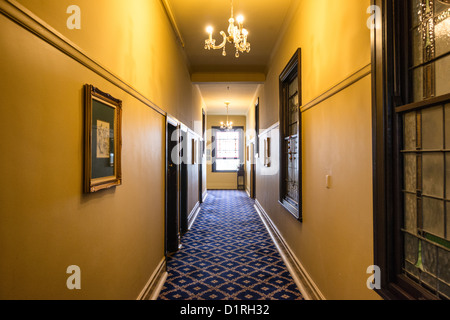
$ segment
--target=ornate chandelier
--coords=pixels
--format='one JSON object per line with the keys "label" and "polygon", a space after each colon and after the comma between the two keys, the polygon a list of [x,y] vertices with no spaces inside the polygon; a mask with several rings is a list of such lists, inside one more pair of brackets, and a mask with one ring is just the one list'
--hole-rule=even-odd
{"label": "ornate chandelier", "polygon": [[227,107],[227,119],[226,123],[222,122],[219,124],[221,124],[220,128],[223,130],[232,130],[233,128],[233,123],[228,121],[228,110],[230,102],[226,101],[228,102],[225,102],[225,103]]}
{"label": "ornate chandelier", "polygon": [[228,37],[224,31],[219,32],[223,36],[223,41],[220,45],[216,46],[216,40],[212,38],[213,28],[214,27],[208,26],[206,30],[209,35],[209,39],[205,40],[205,49],[223,49],[222,55],[226,57],[226,51],[225,46],[227,41],[234,44],[236,50],[235,57],[239,59],[239,52],[250,52],[250,45],[247,41],[248,32],[243,26],[244,17],[240,14],[237,18],[237,27],[234,23],[233,0],[231,0],[231,17],[229,20]]}

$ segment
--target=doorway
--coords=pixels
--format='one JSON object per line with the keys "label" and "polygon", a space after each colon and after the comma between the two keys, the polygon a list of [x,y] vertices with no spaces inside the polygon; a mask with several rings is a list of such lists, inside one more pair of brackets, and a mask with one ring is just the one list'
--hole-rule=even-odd
{"label": "doorway", "polygon": [[203,202],[203,157],[205,156],[206,152],[206,113],[204,109],[202,109],[202,139],[200,140],[201,144],[200,151],[198,167],[198,182],[199,187],[198,194],[199,199],[198,200],[201,205]]}
{"label": "doorway", "polygon": [[255,144],[251,142],[250,147],[250,156],[249,154],[250,160],[249,158],[250,164],[250,180],[249,184],[250,186],[250,196],[252,199],[256,199],[256,172],[255,153]]}
{"label": "doorway", "polygon": [[256,158],[259,158],[260,149],[259,144],[260,122],[259,116],[260,110],[259,112],[260,106],[260,101],[259,96],[255,105],[255,139],[251,149],[251,163],[250,161],[251,166],[250,171],[251,169],[250,176],[250,193],[251,198],[256,199]]}
{"label": "doorway", "polygon": [[183,236],[188,230],[188,175],[189,177],[188,170],[189,170],[188,165],[188,131],[181,128],[180,133],[180,142],[181,148],[180,153],[181,157],[180,170],[180,223],[180,232]]}
{"label": "doorway", "polygon": [[166,202],[165,225],[165,250],[167,255],[178,251],[181,242],[180,229],[180,195],[180,147],[180,130],[177,122],[167,117],[166,124]]}

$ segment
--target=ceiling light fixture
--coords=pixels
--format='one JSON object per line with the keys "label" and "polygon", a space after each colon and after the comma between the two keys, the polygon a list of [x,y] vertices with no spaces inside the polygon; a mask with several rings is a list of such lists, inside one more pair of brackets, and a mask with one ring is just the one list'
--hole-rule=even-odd
{"label": "ceiling light fixture", "polygon": [[232,130],[233,128],[233,123],[228,121],[228,107],[229,109],[230,102],[226,101],[225,104],[227,108],[227,119],[226,123],[222,122],[221,123],[220,129],[221,128],[223,130]]}
{"label": "ceiling light fixture", "polygon": [[231,0],[231,18],[227,21],[229,21],[228,34],[228,38],[224,30],[219,33],[223,36],[223,41],[220,45],[216,46],[216,40],[212,38],[213,28],[212,26],[208,26],[206,30],[209,35],[209,39],[205,40],[205,49],[216,49],[223,49],[222,55],[226,57],[226,51],[225,46],[227,41],[234,44],[236,50],[235,57],[239,59],[239,52],[250,52],[250,45],[247,41],[248,32],[243,26],[244,17],[241,15],[238,16],[236,21],[238,25],[236,27],[234,24],[233,0]]}

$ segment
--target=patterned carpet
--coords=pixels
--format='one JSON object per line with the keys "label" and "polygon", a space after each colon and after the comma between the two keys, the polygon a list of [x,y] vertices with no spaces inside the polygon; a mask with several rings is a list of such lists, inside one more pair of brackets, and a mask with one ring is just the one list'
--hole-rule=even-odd
{"label": "patterned carpet", "polygon": [[182,249],[171,257],[168,261],[168,278],[159,296],[159,300],[303,300],[302,296],[294,282],[254,207],[254,201],[248,197],[245,191],[208,191],[208,196],[192,228],[182,239]]}

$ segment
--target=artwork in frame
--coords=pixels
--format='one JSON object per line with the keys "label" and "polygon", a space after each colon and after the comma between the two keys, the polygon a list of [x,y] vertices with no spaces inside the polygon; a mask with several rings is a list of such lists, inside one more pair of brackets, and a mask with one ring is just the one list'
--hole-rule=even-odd
{"label": "artwork in frame", "polygon": [[109,94],[102,91],[92,85],[87,84],[84,86],[85,104],[85,152],[84,181],[84,193],[92,193],[100,190],[122,185],[121,161],[122,135],[121,131],[122,121],[122,101],[113,97]]}
{"label": "artwork in frame", "polygon": [[269,137],[264,140],[264,166],[266,167],[270,167],[271,165],[270,159],[271,157],[271,137],[270,139]]}
{"label": "artwork in frame", "polygon": [[192,142],[191,148],[192,152],[191,159],[192,159],[191,164],[197,164],[198,160],[198,143],[196,139],[193,139],[191,140]]}

